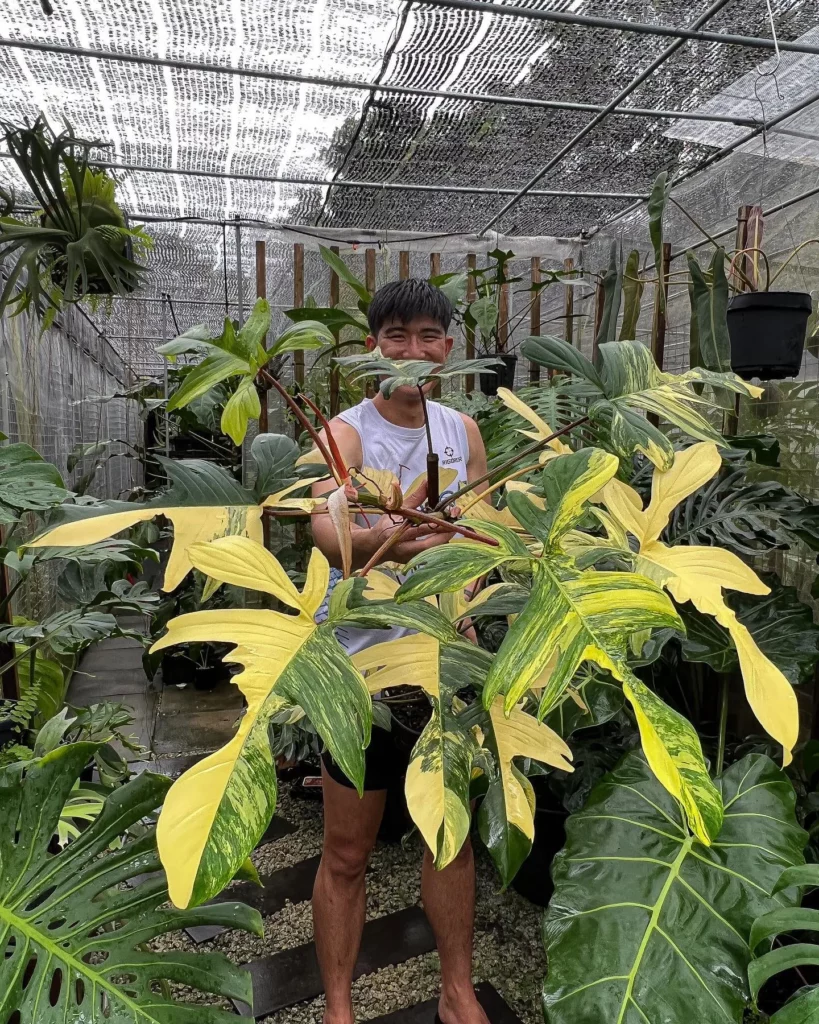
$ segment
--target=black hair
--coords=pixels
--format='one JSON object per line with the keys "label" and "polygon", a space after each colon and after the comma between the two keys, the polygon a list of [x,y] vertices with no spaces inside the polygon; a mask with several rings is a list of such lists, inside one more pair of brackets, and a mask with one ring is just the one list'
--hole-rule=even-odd
{"label": "black hair", "polygon": [[449,327],[453,314],[453,308],[451,302],[441,290],[424,279],[410,278],[404,280],[388,283],[377,290],[370,304],[368,312],[368,321],[372,335],[377,337],[380,330],[385,324],[396,321],[402,324],[407,324],[418,316],[424,315],[435,321],[446,331]]}

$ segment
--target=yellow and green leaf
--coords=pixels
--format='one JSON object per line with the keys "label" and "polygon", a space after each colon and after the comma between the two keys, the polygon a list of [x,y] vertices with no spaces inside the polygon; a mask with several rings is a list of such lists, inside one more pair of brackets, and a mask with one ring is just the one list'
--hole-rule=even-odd
{"label": "yellow and green leaf", "polygon": [[189,554],[196,567],[219,581],[270,593],[300,613],[294,616],[269,610],[233,608],[196,612],[173,619],[153,650],[160,650],[179,643],[218,642],[236,645],[224,660],[244,667],[233,679],[246,697],[247,708],[234,739],[186,772],[174,784],[165,800],[157,831],[160,854],[167,875],[171,898],[178,907],[197,905],[214,896],[230,880],[257,843],[275,807],[275,771],[267,734],[268,718],[283,707],[296,704],[303,708],[336,762],[360,790],[363,783],[363,751],[369,740],[371,705],[367,687],[334,636],[333,619],[317,626],[313,617],[326,596],[330,567],[321,552],[313,551],[303,592],[298,591],[273,555],[245,537],[226,537],[208,544],[194,545]]}
{"label": "yellow and green leaf", "polygon": [[698,736],[690,722],[670,707],[634,676],[624,683],[623,689],[634,710],[646,759],[658,780],[682,805],[690,830],[704,845],[709,846],[720,833],[723,819],[723,805],[721,796],[708,774]]}

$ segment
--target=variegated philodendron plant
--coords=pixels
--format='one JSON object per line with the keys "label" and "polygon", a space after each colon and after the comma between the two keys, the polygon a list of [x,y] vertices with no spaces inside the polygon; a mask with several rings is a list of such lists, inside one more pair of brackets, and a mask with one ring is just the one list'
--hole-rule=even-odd
{"label": "variegated philodendron plant", "polygon": [[[760,392],[732,375],[693,370],[679,377],[659,371],[645,347],[635,342],[601,344],[597,367],[557,338],[527,341],[524,354],[573,377],[600,447],[582,447],[578,431],[557,439],[550,426],[512,394],[501,390],[501,399],[527,422],[529,479],[484,483],[457,499],[461,512],[450,543],[426,551],[395,573],[373,568],[365,577],[349,573],[329,592],[328,560],[314,548],[302,590],[261,542],[262,514],[330,512],[344,549],[352,510],[409,516],[397,481],[382,471],[345,467],[329,434],[306,463],[324,462],[338,485],[327,502],[303,496],[293,441],[272,434],[254,443],[259,470],[255,491],[243,488],[213,465],[169,463],[171,488],[148,505],[65,506],[64,521],[36,540],[36,544],[88,544],[161,512],[173,521],[176,536],[164,586],[172,590],[193,566],[210,578],[210,592],[224,583],[273,596],[286,610],[255,607],[197,611],[172,620],[154,649],[203,640],[233,645],[225,660],[242,668],[234,677],[248,704],[233,740],[179,777],[166,798],[158,827],[158,843],[173,902],[182,908],[214,897],[232,878],[259,840],[276,806],[276,771],[268,740],[268,720],[290,706],[307,716],[337,763],[360,791],[372,722],[372,695],[388,687],[413,686],[424,689],[433,712],[413,751],[406,782],[407,806],[440,869],[455,859],[470,830],[471,798],[480,791],[479,827],[504,881],[510,881],[530,850],[534,833],[534,794],[526,774],[534,763],[571,772],[572,751],[560,732],[566,719],[589,714],[589,666],[623,692],[633,711],[650,769],[679,805],[692,841],[708,847],[722,827],[723,805],[692,725],[635,675],[634,659],[654,630],[685,632],[676,605],[689,601],[727,628],[737,647],[749,699],[762,725],[783,746],[786,763],[796,738],[796,704],[791,688],[722,599],[724,590],[763,594],[766,586],[734,555],[715,547],[668,546],[659,539],[673,507],[718,472],[721,435],[701,413],[714,386],[756,398]],[[339,626],[386,627],[394,624],[416,631],[349,657],[335,636]],[[480,615],[508,616],[510,627],[495,655],[464,639],[464,625]],[[638,453],[656,466],[649,507],[622,480]],[[667,435],[644,418],[647,410],[678,428],[689,440],[676,452]],[[329,614],[317,623],[317,610],[326,603]]]}

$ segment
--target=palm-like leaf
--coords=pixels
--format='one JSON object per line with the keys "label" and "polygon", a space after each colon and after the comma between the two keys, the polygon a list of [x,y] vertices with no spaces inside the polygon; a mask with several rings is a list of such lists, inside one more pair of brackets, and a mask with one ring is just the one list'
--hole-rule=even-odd
{"label": "palm-like leaf", "polygon": [[[234,1016],[211,1005],[171,998],[162,993],[162,982],[172,982],[218,996],[250,1001],[250,977],[217,953],[156,953],[145,950],[144,943],[168,932],[197,925],[216,924],[262,933],[259,913],[239,904],[223,904],[182,912],[162,908],[168,897],[164,876],[157,874],[137,887],[123,885],[129,878],[160,871],[153,828],[134,840],[126,831],[160,805],[170,784],[167,778],[146,772],[111,794],[94,822],[58,854],[50,853],[51,840],[78,776],[97,747],[93,743],[62,745],[40,759],[0,770],[0,949],[0,1018],[26,1024],[58,1024],[77,1020],[95,1024],[227,1024]],[[120,838],[122,846],[112,853],[111,844]]]}

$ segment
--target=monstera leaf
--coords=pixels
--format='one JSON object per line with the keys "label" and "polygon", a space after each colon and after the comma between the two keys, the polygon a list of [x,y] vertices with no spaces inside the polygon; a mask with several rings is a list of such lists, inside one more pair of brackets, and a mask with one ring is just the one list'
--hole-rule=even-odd
{"label": "monstera leaf", "polygon": [[772,661],[760,650],[751,634],[724,600],[723,590],[735,590],[746,594],[765,595],[770,590],[750,568],[732,553],[719,548],[681,545],[667,546],[658,539],[667,525],[672,509],[716,474],[722,464],[716,445],[704,442],[679,452],[668,472],[654,472],[651,503],[644,511],[638,494],[622,482],[612,479],[601,493],[610,513],[640,543],[634,566],[637,570],[669,591],[678,603],[690,601],[699,612],[711,616],[728,631],[735,645],[749,703],[766,731],[783,746],[785,764],[790,762],[798,731],[798,706],[792,686]]}
{"label": "monstera leaf", "polygon": [[[262,920],[256,911],[242,905],[225,903],[182,912],[164,908],[168,897],[153,830],[141,830],[137,839],[127,831],[161,804],[170,780],[146,771],[109,795],[98,817],[59,853],[51,852],[51,841],[74,786],[98,745],[83,743],[60,746],[41,758],[0,770],[0,923],[4,955],[0,960],[0,1019],[18,1024],[63,1024],[68,1021],[108,1024],[179,1024],[185,1021],[219,1024],[236,1019],[231,1013],[180,995],[165,995],[164,983],[171,982],[220,997],[251,1001],[251,977],[218,953],[152,952],[144,944],[163,934],[196,925],[220,925],[262,934]],[[153,876],[135,888],[123,883],[143,873]]]}
{"label": "monstera leaf", "polygon": [[795,824],[793,787],[768,758],[754,754],[731,766],[717,782],[725,804],[724,826],[711,848],[704,848],[687,830],[679,805],[659,786],[640,755],[631,754],[595,787],[584,809],[567,820],[567,844],[552,865],[555,890],[543,925],[550,970],[544,985],[544,1007],[549,1024],[605,1021],[626,1024],[667,1024],[672,1021],[741,1022],[750,992],[744,976],[751,957],[748,940],[753,919],[774,908],[794,905],[793,889],[770,896],[783,868],[803,863],[804,832]]}
{"label": "monstera leaf", "polygon": [[[224,469],[214,464],[198,460],[169,460],[159,457],[170,483],[168,490],[145,504],[116,501],[107,501],[92,505],[62,505],[54,514],[55,524],[31,543],[32,547],[62,546],[73,547],[94,544],[138,523],[162,515],[170,519],[174,527],[174,543],[165,573],[163,590],[175,590],[193,567],[187,552],[191,545],[227,535],[240,535],[262,542],[262,509],[257,494],[243,487]],[[258,457],[262,484],[275,483],[278,474],[283,472],[284,449],[270,441],[257,445],[253,454]],[[286,495],[310,482],[301,480],[293,483],[265,499],[264,504],[277,507],[302,508],[305,502],[312,505],[311,499],[290,498]]]}
{"label": "monstera leaf", "polygon": [[35,449],[24,443],[17,443],[0,447],[0,525],[16,521],[22,511],[43,511],[59,504],[67,498],[69,493],[65,488],[63,480],[55,466],[44,461]]}
{"label": "monstera leaf", "polygon": [[699,382],[755,398],[763,394],[761,389],[748,384],[732,373],[722,373],[696,368],[679,376],[659,371],[648,348],[636,341],[605,342],[598,347],[600,365],[597,369],[584,355],[561,339],[550,337],[531,337],[522,344],[522,354],[531,361],[578,377],[578,393],[589,399],[588,413],[593,425],[607,428],[610,445],[618,455],[629,458],[639,451],[660,469],[669,469],[674,457],[673,445],[663,432],[644,417],[646,412],[653,413],[678,427],[693,438],[726,444],[721,435],[695,407],[713,405],[711,397],[697,394],[692,384]]}
{"label": "monstera leaf", "polygon": [[369,741],[371,704],[366,685],[335,638],[336,615],[319,625],[313,620],[326,595],[330,568],[323,555],[314,548],[303,592],[299,592],[275,557],[249,538],[234,536],[191,547],[189,554],[196,568],[222,582],[268,593],[299,613],[293,616],[270,610],[233,608],[194,612],[169,621],[167,634],[153,646],[154,652],[184,642],[219,642],[237,645],[224,660],[242,665],[244,670],[233,678],[247,699],[247,708],[236,735],[226,746],[205,758],[178,779],[167,797],[158,825],[158,843],[174,904],[185,907],[206,901],[227,884],[258,841],[276,806],[276,775],[267,732],[269,717],[287,704],[297,704],[305,711],[335,760],[361,791],[364,770],[363,751]]}

